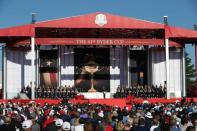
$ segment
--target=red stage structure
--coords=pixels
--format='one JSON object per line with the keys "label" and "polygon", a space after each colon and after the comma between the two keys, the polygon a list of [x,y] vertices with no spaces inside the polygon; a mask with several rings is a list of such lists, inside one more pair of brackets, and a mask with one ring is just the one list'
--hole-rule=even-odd
{"label": "red stage structure", "polygon": [[[35,47],[39,45],[42,46],[55,45],[60,46],[64,45],[79,46],[85,45],[86,46],[128,46],[152,46],[156,46],[165,47],[165,64],[166,68],[164,77],[165,77],[167,88],[167,98],[173,97],[170,94],[170,77],[169,54],[169,47],[175,47],[183,49],[183,59],[184,57],[184,52],[185,44],[194,43],[195,45],[195,49],[197,49],[197,31],[192,30],[183,28],[175,27],[168,25],[167,20],[164,24],[148,21],[131,18],[99,12],[96,13],[90,14],[73,17],[70,17],[46,21],[38,22],[30,24],[0,29],[0,42],[5,43],[6,47],[31,47],[31,67],[32,99],[34,99],[34,90],[35,86],[39,86],[38,74],[36,70],[37,59],[35,54],[37,50]],[[7,83],[8,85],[6,70],[6,63],[4,63],[4,77],[3,84],[4,94],[4,98],[7,98]],[[182,79],[182,96],[185,96],[185,70],[184,59],[183,61],[182,68],[183,70],[181,75]],[[58,76],[58,85],[61,85],[59,73]],[[4,57],[4,61],[7,59]],[[128,81],[129,81],[129,74],[128,76]],[[128,86],[130,83],[128,82]],[[197,70],[197,64],[196,67]]]}

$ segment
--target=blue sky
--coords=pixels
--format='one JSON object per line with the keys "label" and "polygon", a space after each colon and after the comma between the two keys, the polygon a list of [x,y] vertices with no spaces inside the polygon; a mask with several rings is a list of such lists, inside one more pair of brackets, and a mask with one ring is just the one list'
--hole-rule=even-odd
{"label": "blue sky", "polygon": [[[70,16],[74,16],[84,14],[96,12],[98,11],[111,13],[126,16],[147,20],[158,22],[163,22],[163,16],[166,15],[169,17],[169,24],[192,29],[193,28],[193,24],[197,24],[197,0],[0,0],[0,28],[30,23],[31,21],[31,13],[33,12],[37,13],[36,19],[39,21],[60,18]],[[194,64],[194,50],[192,46],[187,46],[187,51],[192,59]]]}

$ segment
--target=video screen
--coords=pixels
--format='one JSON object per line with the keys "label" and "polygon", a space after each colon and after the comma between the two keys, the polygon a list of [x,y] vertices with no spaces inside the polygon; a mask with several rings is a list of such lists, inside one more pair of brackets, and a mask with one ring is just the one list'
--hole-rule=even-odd
{"label": "video screen", "polygon": [[110,61],[109,57],[110,58],[109,54],[110,52],[109,48],[75,48],[74,51],[74,57],[75,75],[74,74],[75,82],[75,86],[78,90],[80,92],[109,92],[110,90]]}

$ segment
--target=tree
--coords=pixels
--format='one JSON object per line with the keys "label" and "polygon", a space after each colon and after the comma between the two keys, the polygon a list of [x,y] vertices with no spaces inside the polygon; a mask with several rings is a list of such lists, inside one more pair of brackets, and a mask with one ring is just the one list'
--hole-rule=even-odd
{"label": "tree", "polygon": [[191,58],[190,59],[188,53],[187,52],[185,55],[185,61],[186,75],[186,82],[187,96],[194,96],[195,94],[194,89],[196,80],[195,75],[196,77],[195,72],[195,68],[193,63],[192,65]]}

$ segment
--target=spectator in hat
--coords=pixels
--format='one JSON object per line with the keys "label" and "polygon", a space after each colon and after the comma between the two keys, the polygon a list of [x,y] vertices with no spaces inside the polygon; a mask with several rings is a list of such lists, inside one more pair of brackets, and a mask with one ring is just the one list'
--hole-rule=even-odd
{"label": "spectator in hat", "polygon": [[55,121],[55,125],[57,130],[58,131],[62,128],[63,122],[63,120],[62,119],[58,119]]}
{"label": "spectator in hat", "polygon": [[56,131],[60,130],[63,124],[63,120],[58,118],[55,118],[53,122],[47,125],[47,126],[45,130],[46,131]]}
{"label": "spectator in hat", "polygon": [[147,112],[145,115],[145,125],[149,130],[151,128],[152,124],[152,120],[153,116],[152,116],[151,112]]}
{"label": "spectator in hat", "polygon": [[69,122],[64,122],[62,125],[62,130],[65,131],[71,131],[71,126]]}
{"label": "spectator in hat", "polygon": [[32,121],[30,120],[26,120],[22,123],[22,127],[24,131],[32,131]]}

